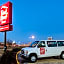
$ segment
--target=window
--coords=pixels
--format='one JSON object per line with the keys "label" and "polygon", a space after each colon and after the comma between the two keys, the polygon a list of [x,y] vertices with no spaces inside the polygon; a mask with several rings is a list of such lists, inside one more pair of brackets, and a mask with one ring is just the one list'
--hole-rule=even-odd
{"label": "window", "polygon": [[49,47],[57,47],[57,42],[55,41],[47,41],[48,48]]}
{"label": "window", "polygon": [[57,41],[59,47],[60,46],[64,46],[64,41]]}
{"label": "window", "polygon": [[45,47],[45,41],[40,41],[38,45],[38,48],[43,47]]}
{"label": "window", "polygon": [[38,43],[40,41],[34,41],[34,43],[33,41],[29,47],[35,47]]}

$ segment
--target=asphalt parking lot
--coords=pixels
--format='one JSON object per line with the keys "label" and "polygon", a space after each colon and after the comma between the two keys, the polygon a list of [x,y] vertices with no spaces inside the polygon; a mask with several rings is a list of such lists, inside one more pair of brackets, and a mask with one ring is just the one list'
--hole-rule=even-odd
{"label": "asphalt parking lot", "polygon": [[[18,63],[16,64],[64,64],[64,60],[61,59],[57,57],[55,57],[43,58],[38,59],[37,62],[33,63],[32,63],[28,60],[23,58],[18,54],[17,53],[17,57]],[[0,55],[0,57],[1,57],[1,56]]]}
{"label": "asphalt parking lot", "polygon": [[19,63],[20,64],[64,64],[64,60],[59,58],[60,57],[54,57],[42,58],[37,59],[37,62],[33,63],[32,63],[27,59],[22,58],[19,54],[20,54],[20,50],[17,55],[17,59]]}
{"label": "asphalt parking lot", "polygon": [[52,58],[54,57],[46,58],[41,58],[37,60],[38,61],[34,63],[30,63],[29,60],[23,58],[19,56],[18,58],[19,64],[64,64],[64,60],[60,59],[56,57]]}

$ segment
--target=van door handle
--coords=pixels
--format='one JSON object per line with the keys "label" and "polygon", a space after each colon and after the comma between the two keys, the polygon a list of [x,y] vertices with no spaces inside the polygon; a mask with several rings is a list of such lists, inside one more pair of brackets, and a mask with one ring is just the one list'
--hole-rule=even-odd
{"label": "van door handle", "polygon": [[47,48],[46,51],[47,53]]}

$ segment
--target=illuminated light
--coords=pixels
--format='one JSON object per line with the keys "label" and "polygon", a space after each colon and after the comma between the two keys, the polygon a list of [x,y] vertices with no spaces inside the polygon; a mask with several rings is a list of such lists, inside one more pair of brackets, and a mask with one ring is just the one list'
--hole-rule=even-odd
{"label": "illuminated light", "polygon": [[9,27],[4,27],[7,28]]}
{"label": "illuminated light", "polygon": [[0,30],[3,29],[5,28],[0,28]]}
{"label": "illuminated light", "polygon": [[5,8],[9,8],[5,6],[1,6],[3,7],[0,9]]}
{"label": "illuminated light", "polygon": [[12,25],[5,25],[0,27],[0,32],[8,31],[12,31]]}
{"label": "illuminated light", "polygon": [[32,39],[36,38],[34,37],[36,36],[32,36]]}
{"label": "illuminated light", "polygon": [[4,24],[2,23],[6,23],[6,21],[2,21],[1,23]]}
{"label": "illuminated light", "polygon": [[5,28],[0,28],[3,29]]}
{"label": "illuminated light", "polygon": [[30,37],[28,38],[35,39],[35,36],[33,35]]}
{"label": "illuminated light", "polygon": [[6,21],[7,17],[7,13],[8,15],[7,8],[9,7],[5,6],[2,6],[1,9],[1,17],[2,23],[3,23],[7,22],[2,20],[5,19]]}
{"label": "illuminated light", "polygon": [[0,17],[0,22],[1,20],[1,15]]}
{"label": "illuminated light", "polygon": [[0,27],[0,31],[4,31],[4,27]]}

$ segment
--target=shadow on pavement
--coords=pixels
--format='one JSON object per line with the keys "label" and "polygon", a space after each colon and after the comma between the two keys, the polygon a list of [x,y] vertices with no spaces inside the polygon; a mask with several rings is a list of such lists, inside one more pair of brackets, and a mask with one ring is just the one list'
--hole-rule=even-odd
{"label": "shadow on pavement", "polygon": [[17,55],[12,52],[8,51],[4,53],[0,59],[0,64],[17,64],[16,59],[15,55],[16,56]]}

